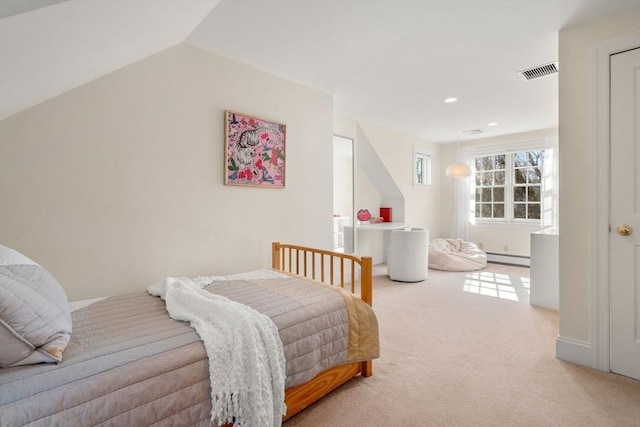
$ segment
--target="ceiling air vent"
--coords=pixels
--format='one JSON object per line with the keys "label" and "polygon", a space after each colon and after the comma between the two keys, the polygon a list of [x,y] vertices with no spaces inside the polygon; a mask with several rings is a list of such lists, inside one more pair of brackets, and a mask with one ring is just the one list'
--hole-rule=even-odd
{"label": "ceiling air vent", "polygon": [[526,81],[558,73],[559,67],[558,62],[554,62],[547,64],[524,70],[520,71],[517,73],[522,79]]}
{"label": "ceiling air vent", "polygon": [[461,133],[463,133],[469,135],[473,135],[482,133],[484,132],[480,129],[472,129],[470,130],[466,130]]}

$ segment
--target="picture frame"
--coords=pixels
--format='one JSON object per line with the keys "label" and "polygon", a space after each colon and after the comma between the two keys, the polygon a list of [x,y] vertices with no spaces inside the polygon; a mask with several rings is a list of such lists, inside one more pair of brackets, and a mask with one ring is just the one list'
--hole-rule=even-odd
{"label": "picture frame", "polygon": [[281,123],[225,109],[225,151],[224,184],[229,185],[252,186],[271,188],[284,188],[286,159],[285,153],[286,143],[286,125]]}

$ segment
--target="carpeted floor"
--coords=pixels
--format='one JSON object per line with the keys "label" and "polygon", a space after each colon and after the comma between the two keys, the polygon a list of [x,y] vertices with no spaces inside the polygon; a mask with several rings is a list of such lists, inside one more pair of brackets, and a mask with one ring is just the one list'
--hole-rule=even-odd
{"label": "carpeted floor", "polygon": [[420,283],[401,283],[389,281],[384,266],[374,270],[374,306],[380,325],[381,358],[374,362],[374,375],[368,379],[357,377],[285,423],[285,427],[462,426],[640,426],[640,381],[573,365],[555,358],[555,340],[558,330],[558,320],[556,311],[530,306],[528,299],[529,269],[490,264],[484,271],[475,273],[453,273],[430,270],[428,280]]}

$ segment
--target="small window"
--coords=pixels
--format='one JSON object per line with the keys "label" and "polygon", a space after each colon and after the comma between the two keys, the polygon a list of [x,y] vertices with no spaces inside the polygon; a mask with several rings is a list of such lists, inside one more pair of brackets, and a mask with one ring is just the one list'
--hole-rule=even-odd
{"label": "small window", "polygon": [[414,149],[413,174],[413,181],[414,187],[420,187],[431,186],[431,154],[427,152]]}

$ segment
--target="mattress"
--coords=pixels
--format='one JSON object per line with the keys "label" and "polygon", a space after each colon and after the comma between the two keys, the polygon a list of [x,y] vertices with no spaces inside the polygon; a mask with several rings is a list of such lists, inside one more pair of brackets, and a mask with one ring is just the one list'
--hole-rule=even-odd
{"label": "mattress", "polygon": [[[210,425],[211,391],[206,353],[198,335],[188,324],[170,319],[166,311],[164,301],[145,292],[107,298],[72,312],[73,334],[61,365],[41,364],[2,369],[0,373],[0,425],[64,426],[111,425],[115,426],[164,425]],[[283,275],[283,277],[267,279],[215,281],[204,289],[236,300],[268,315],[278,327],[287,360],[287,388],[309,381],[319,372],[339,364],[378,357],[377,323],[371,309],[360,300],[341,290]]]}

